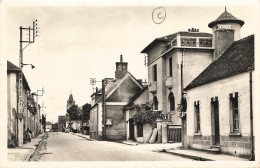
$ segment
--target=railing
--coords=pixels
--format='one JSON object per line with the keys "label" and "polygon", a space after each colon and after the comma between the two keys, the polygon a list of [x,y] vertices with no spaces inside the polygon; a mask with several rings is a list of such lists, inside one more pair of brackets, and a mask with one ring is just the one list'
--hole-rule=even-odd
{"label": "railing", "polygon": [[199,38],[199,47],[212,47],[212,39],[205,39],[201,38],[200,40]]}
{"label": "railing", "polygon": [[181,36],[178,34],[176,38],[167,44],[166,49],[167,50],[171,49],[173,47],[188,47],[205,48],[212,48],[212,38],[210,37],[193,37],[185,36]]}
{"label": "railing", "polygon": [[196,38],[181,38],[181,46],[194,47],[196,47]]}

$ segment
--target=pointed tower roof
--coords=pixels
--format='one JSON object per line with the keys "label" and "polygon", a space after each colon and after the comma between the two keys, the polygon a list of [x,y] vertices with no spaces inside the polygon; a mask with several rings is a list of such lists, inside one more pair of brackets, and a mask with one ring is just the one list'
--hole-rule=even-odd
{"label": "pointed tower roof", "polygon": [[71,93],[68,100],[69,102],[69,100],[74,101],[72,94]]}
{"label": "pointed tower roof", "polygon": [[216,20],[209,23],[208,26],[209,27],[211,28],[217,24],[226,23],[237,23],[241,25],[241,28],[244,24],[244,21],[239,19],[238,19],[228,12],[227,11],[225,6],[225,10]]}

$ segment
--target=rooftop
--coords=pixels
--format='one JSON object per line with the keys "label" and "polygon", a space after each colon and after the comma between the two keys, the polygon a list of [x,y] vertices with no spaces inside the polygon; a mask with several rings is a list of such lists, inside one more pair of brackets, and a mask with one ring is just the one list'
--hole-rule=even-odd
{"label": "rooftop", "polygon": [[[20,71],[21,69],[9,61],[7,59],[7,72],[16,72],[16,73]],[[29,90],[30,90],[29,84],[28,83],[26,79],[24,74],[23,73],[23,77],[24,81],[23,79],[26,88]]]}
{"label": "rooftop", "polygon": [[166,36],[160,37],[159,37],[154,40],[140,52],[142,53],[146,53],[151,49],[161,42],[165,43],[169,43],[170,42],[176,38],[179,33],[180,36],[191,37],[212,37],[212,34],[208,33],[199,32],[185,31],[180,31]]}
{"label": "rooftop", "polygon": [[230,24],[230,22],[235,23],[237,23],[241,25],[241,28],[244,24],[244,21],[243,21],[239,19],[238,19],[228,12],[227,11],[225,7],[225,10],[216,20],[209,23],[208,26],[208,27],[212,28],[213,26],[217,24],[229,22]]}
{"label": "rooftop", "polygon": [[202,72],[184,89],[187,90],[207,84],[216,81],[236,75],[245,72],[249,71],[254,70],[254,35],[250,35],[250,36],[234,42],[232,44],[217,60],[213,62]]}

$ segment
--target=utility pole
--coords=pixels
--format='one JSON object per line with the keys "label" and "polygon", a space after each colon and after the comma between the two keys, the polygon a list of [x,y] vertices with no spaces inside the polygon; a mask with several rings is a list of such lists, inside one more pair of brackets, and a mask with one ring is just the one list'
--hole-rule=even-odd
{"label": "utility pole", "polygon": [[[93,87],[92,86],[93,90],[94,93],[94,86],[96,83],[97,82],[102,82],[102,113],[103,117],[102,130],[102,136],[103,138],[101,139],[106,140],[106,114],[105,110],[106,112],[105,106],[106,108],[105,103],[105,86],[106,80],[104,79],[101,80],[103,81],[96,81],[96,78],[90,78],[90,83]],[[98,131],[98,126],[99,122],[97,125],[97,133]],[[98,115],[97,118],[98,120]]]}
{"label": "utility pole", "polygon": [[[41,127],[41,125],[36,125],[40,123],[40,112],[38,104],[38,100],[39,98],[37,97],[43,96],[45,92],[43,91],[45,91],[43,87],[41,90],[37,90],[37,93],[33,93],[33,95],[36,95],[36,103],[37,107],[36,105],[37,115],[36,113],[37,117],[36,115],[37,118],[35,120],[35,114],[34,117],[34,121],[35,131],[36,129],[35,133],[37,133],[34,135],[39,135],[37,134],[41,131],[39,131],[39,127]],[[41,92],[41,94],[38,93]],[[37,119],[37,123],[36,121]]]}
{"label": "utility pole", "polygon": [[[37,33],[37,20],[35,21],[33,21],[33,28],[30,27],[26,28],[22,28],[24,27],[20,26],[20,43],[19,62],[19,66],[20,70],[18,74],[18,109],[16,114],[17,126],[17,137],[16,135],[17,141],[17,145],[19,146],[23,146],[23,110],[24,112],[23,103],[23,73],[22,71],[23,65],[32,65],[32,69],[33,68],[35,67],[31,64],[23,64],[23,50],[31,44],[35,42],[35,37],[38,36]],[[27,40],[25,39],[23,39],[23,31],[28,31],[28,36]],[[27,43],[27,44],[23,49],[23,43]],[[31,34],[32,32],[32,36]]]}

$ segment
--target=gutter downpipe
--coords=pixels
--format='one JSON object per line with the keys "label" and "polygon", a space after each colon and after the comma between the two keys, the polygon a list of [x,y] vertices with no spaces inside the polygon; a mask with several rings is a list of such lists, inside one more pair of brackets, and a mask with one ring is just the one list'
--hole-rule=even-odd
{"label": "gutter downpipe", "polygon": [[[182,139],[182,148],[184,149],[186,148],[185,141],[185,137],[184,133],[185,135],[186,124],[186,120],[183,116],[181,120],[182,122],[182,137],[181,135]],[[183,87],[184,89],[183,82],[183,65],[184,55],[185,49],[183,49],[182,52],[181,68],[181,102],[183,98]]]}
{"label": "gutter downpipe", "polygon": [[250,130],[251,144],[252,144],[251,147],[251,158],[248,160],[252,161],[255,161],[254,145],[254,141],[253,130],[253,104],[252,89],[252,71],[250,71],[249,77],[250,77],[249,81],[250,87]]}
{"label": "gutter downpipe", "polygon": [[105,122],[106,118],[105,113],[106,115],[105,110],[105,81],[106,80],[102,79],[102,105],[103,119],[103,140],[106,140],[106,120]]}

